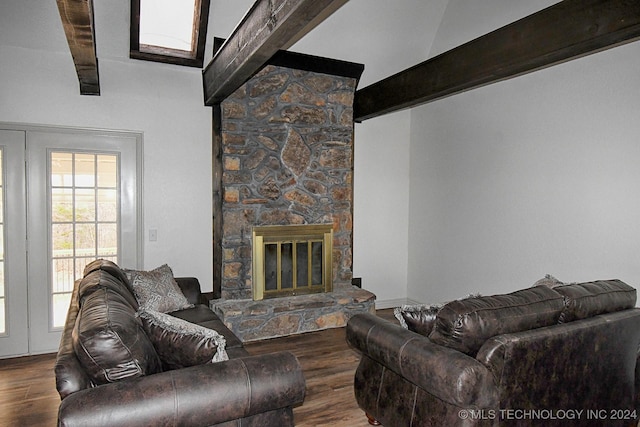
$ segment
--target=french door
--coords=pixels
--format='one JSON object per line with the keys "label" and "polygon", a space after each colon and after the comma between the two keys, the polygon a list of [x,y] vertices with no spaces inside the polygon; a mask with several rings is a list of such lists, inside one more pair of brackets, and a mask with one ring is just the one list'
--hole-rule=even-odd
{"label": "french door", "polygon": [[[5,331],[0,333],[0,357],[56,351],[66,316],[74,281],[81,277],[85,265],[96,258],[110,259],[122,265],[138,267],[141,262],[139,190],[141,135],[118,132],[96,132],[73,130],[36,128],[23,131],[0,131],[0,147],[21,146],[21,150],[15,147],[3,157],[2,164],[14,173],[8,178],[5,198],[10,201],[5,207],[15,210],[3,224],[7,236],[4,242],[5,269],[4,288],[6,295],[0,302],[4,308]],[[2,139],[10,140],[2,146]]]}
{"label": "french door", "polygon": [[7,130],[0,130],[0,356],[4,356],[24,354],[28,352],[28,327],[27,296],[26,219],[26,183],[24,170],[25,142],[25,132]]}

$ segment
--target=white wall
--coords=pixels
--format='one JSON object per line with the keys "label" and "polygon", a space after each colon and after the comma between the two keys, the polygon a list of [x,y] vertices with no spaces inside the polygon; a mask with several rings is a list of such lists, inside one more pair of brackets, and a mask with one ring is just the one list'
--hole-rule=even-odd
{"label": "white wall", "polygon": [[[640,180],[640,119],[640,41],[529,74],[451,97],[411,110],[411,120],[408,296],[421,302],[440,302],[474,292],[488,294],[511,291],[530,285],[547,273],[565,282],[618,278],[636,287],[640,284],[640,192],[637,184]],[[451,0],[434,44],[434,50],[442,51],[487,32],[481,10],[462,13],[470,3],[462,0]],[[528,2],[515,3],[502,0],[483,1],[488,16],[504,16],[504,25],[520,13],[529,14],[530,10],[514,10]],[[468,39],[459,39],[460,32]]]}
{"label": "white wall", "polygon": [[27,0],[18,2],[1,2],[0,11],[0,121],[65,126],[139,131],[144,133],[144,229],[157,228],[158,241],[144,243],[144,266],[150,269],[167,262],[177,275],[191,275],[199,277],[205,290],[212,289],[211,152],[211,112],[203,103],[201,76],[199,69],[166,65],[128,59],[128,0],[96,2],[96,31],[102,96],[81,96],[77,79],[55,2]]}
{"label": "white wall", "polygon": [[408,248],[409,168],[410,115],[408,110],[384,116],[362,124],[357,124],[355,129],[356,141],[354,160],[354,238],[353,255],[354,277],[360,277],[364,288],[376,294],[376,308],[397,306],[406,302],[406,295]]}
{"label": "white wall", "polygon": [[[9,122],[138,131],[144,133],[144,218],[145,238],[150,227],[158,230],[158,241],[144,243],[145,268],[153,268],[163,263],[171,265],[176,275],[193,275],[199,278],[205,291],[212,289],[211,204],[211,110],[203,105],[201,74],[199,69],[154,63],[129,59],[129,0],[94,1],[101,93],[99,97],[79,96],[78,82],[55,3],[36,0],[0,2],[0,122]],[[356,125],[355,150],[354,276],[363,277],[363,285],[383,299],[406,298],[409,112],[405,111]],[[425,59],[448,0],[352,0],[290,49],[296,51],[366,64],[360,87],[368,85]],[[227,37],[251,5],[254,0],[212,0],[208,37]],[[211,58],[209,42],[204,63]],[[388,196],[394,203],[383,203]]]}

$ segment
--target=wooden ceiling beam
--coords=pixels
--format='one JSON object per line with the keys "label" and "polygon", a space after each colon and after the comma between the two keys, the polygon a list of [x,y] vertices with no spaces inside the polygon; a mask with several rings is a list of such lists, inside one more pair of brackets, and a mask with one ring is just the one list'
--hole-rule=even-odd
{"label": "wooden ceiling beam", "polygon": [[80,93],[83,95],[100,95],[100,89],[95,39],[93,5],[93,0],[57,0],[57,4],[64,30],[74,63],[78,77],[80,86]]}
{"label": "wooden ceiling beam", "polygon": [[257,0],[213,58],[203,72],[203,78],[205,105],[215,105],[231,94],[262,67],[278,50],[287,49],[349,0]]}
{"label": "wooden ceiling beam", "polygon": [[354,120],[360,121],[429,102],[468,90],[510,78],[636,40],[640,37],[640,0],[566,0],[485,35],[403,71],[357,91],[354,102]]}

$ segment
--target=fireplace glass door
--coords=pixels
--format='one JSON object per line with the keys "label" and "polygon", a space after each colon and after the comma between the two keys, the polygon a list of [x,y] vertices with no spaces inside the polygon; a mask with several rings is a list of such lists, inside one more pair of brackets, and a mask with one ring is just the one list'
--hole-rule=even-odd
{"label": "fireplace glass door", "polygon": [[285,226],[255,227],[253,243],[254,279],[254,299],[259,299],[330,291],[332,280],[331,256],[332,238],[332,229],[330,224],[323,226]]}
{"label": "fireplace glass door", "polygon": [[323,286],[323,244],[322,240],[311,240],[302,242],[296,241],[264,244],[265,272],[265,291],[290,290],[304,287]]}

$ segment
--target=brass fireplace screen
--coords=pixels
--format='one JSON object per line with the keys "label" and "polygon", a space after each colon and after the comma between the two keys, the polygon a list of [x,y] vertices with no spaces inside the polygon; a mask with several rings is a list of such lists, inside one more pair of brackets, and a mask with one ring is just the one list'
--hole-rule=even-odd
{"label": "brass fireplace screen", "polygon": [[253,227],[253,300],[259,300],[268,298],[326,292],[332,292],[332,252],[333,232],[331,223],[324,225],[302,225],[268,226]]}

